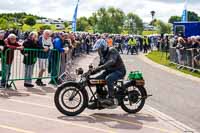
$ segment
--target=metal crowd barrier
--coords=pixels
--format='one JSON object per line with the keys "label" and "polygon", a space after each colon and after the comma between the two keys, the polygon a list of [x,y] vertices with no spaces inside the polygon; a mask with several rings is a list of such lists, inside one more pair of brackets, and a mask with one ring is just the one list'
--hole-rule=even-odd
{"label": "metal crowd barrier", "polygon": [[[21,51],[19,50],[7,49],[4,54],[4,57],[2,53],[2,77],[1,81],[5,82],[6,84],[10,81],[10,85],[13,84],[15,89],[17,89],[15,83],[15,81],[21,80],[25,80],[44,79],[52,79],[56,84],[56,79],[57,79],[60,73],[60,61],[61,55],[58,50],[53,49],[47,52],[45,52],[41,49],[25,49]],[[41,71],[41,67],[45,68],[47,70],[43,73],[43,77],[39,77],[39,72]],[[47,59],[42,59],[42,58],[46,58]],[[25,75],[25,71],[27,71],[26,73]]]}
{"label": "metal crowd barrier", "polygon": [[200,66],[197,65],[194,60],[194,57],[199,54],[197,51],[197,49],[179,49],[181,50],[174,48],[176,47],[172,47],[169,49],[170,57],[170,62],[182,67],[187,68],[194,71],[200,71]]}

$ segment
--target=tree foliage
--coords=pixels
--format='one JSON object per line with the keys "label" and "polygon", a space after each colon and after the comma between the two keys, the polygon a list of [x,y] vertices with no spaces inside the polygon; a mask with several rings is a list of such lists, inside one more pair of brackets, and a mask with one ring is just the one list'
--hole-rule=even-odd
{"label": "tree foliage", "polygon": [[172,24],[175,22],[177,22],[181,21],[181,17],[179,16],[171,16],[169,20],[167,21]]}
{"label": "tree foliage", "polygon": [[188,21],[200,21],[199,18],[198,14],[194,12],[190,11],[188,11]]}
{"label": "tree foliage", "polygon": [[126,17],[126,19],[124,24],[125,28],[129,31],[127,32],[132,34],[134,33],[135,34],[141,34],[143,30],[143,23],[141,18],[137,15],[132,13],[128,13]]}
{"label": "tree foliage", "polygon": [[0,29],[7,30],[9,28],[8,21],[4,18],[0,18]]}
{"label": "tree foliage", "polygon": [[[197,13],[190,11],[188,11],[188,21],[200,21],[200,18]],[[168,21],[170,23],[172,23],[181,21],[181,16],[171,16]]]}
{"label": "tree foliage", "polygon": [[164,23],[164,22],[160,20],[156,20],[154,24],[155,27],[156,25],[157,30],[158,28],[159,33],[169,33],[170,34],[172,30],[172,25],[168,23]]}
{"label": "tree foliage", "polygon": [[32,27],[33,26],[36,24],[36,21],[34,17],[30,16],[29,16],[25,19],[24,23]]}
{"label": "tree foliage", "polygon": [[126,32],[130,32],[133,31],[133,30],[130,25],[130,19],[133,19],[136,24],[136,28],[134,30],[134,33],[142,33],[143,29],[142,19],[138,18],[140,17],[136,15],[132,13],[131,13],[127,15],[120,9],[112,7],[107,8],[109,9],[103,8],[101,8],[94,13],[93,12],[92,16],[87,19],[88,18],[83,17],[79,18],[77,22],[77,30],[80,31],[87,31],[87,30],[92,28],[93,32],[104,33],[112,33],[119,34],[125,31],[125,30],[129,30]]}
{"label": "tree foliage", "polygon": [[88,27],[89,27],[89,23],[86,17],[80,17],[77,21],[77,31],[87,31]]}
{"label": "tree foliage", "polygon": [[51,26],[49,25],[42,25],[41,27],[40,25],[40,30],[44,30],[48,29],[51,30]]}

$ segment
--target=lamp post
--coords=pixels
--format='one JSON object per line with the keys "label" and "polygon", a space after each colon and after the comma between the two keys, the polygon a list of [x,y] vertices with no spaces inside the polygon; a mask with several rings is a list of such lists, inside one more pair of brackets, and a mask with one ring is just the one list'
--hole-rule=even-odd
{"label": "lamp post", "polygon": [[152,11],[150,12],[152,17],[152,22],[154,19],[154,17],[156,12],[154,11]]}

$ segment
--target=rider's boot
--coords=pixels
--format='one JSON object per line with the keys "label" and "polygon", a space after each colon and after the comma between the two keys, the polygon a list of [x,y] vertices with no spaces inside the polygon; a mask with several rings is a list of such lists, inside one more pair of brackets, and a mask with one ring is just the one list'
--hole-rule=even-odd
{"label": "rider's boot", "polygon": [[116,98],[115,100],[114,93],[113,89],[110,89],[109,92],[109,97],[108,98],[103,100],[102,102],[101,100],[102,105],[106,107],[112,107],[112,105],[114,109],[115,108],[118,106],[118,102]]}
{"label": "rider's boot", "polygon": [[114,98],[110,98],[112,97],[105,99],[101,101],[102,104],[106,106],[113,106],[114,104]]}
{"label": "rider's boot", "polygon": [[[94,110],[99,108],[100,109],[104,109],[100,107],[98,107],[98,101],[94,101],[92,104],[88,105],[88,108]],[[97,98],[100,102],[101,101],[106,98],[105,97],[104,95],[97,94]]]}

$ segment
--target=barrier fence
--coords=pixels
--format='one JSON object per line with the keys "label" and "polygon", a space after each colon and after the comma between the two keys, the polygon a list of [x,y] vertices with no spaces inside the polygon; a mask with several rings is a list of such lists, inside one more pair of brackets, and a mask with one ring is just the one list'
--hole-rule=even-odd
{"label": "barrier fence", "polygon": [[182,67],[184,67],[190,69],[194,71],[200,71],[200,67],[196,62],[195,64],[194,57],[197,56],[199,54],[197,49],[176,49],[175,47],[171,47],[169,50],[170,56],[170,62],[178,65]]}
{"label": "barrier fence", "polygon": [[[1,84],[5,84],[6,86],[4,87],[7,87],[8,82],[10,82],[10,85],[13,84],[15,89],[16,89],[15,81],[22,80],[26,80],[24,81],[30,84],[32,80],[37,79],[51,79],[56,85],[56,79],[57,81],[59,74],[60,76],[61,62],[61,53],[58,51],[54,49],[51,50],[46,52],[44,50],[40,49],[30,49],[18,50],[8,49],[3,52],[1,52],[1,67],[2,73]],[[67,59],[69,60],[66,56],[66,60],[62,63],[66,63]]]}

